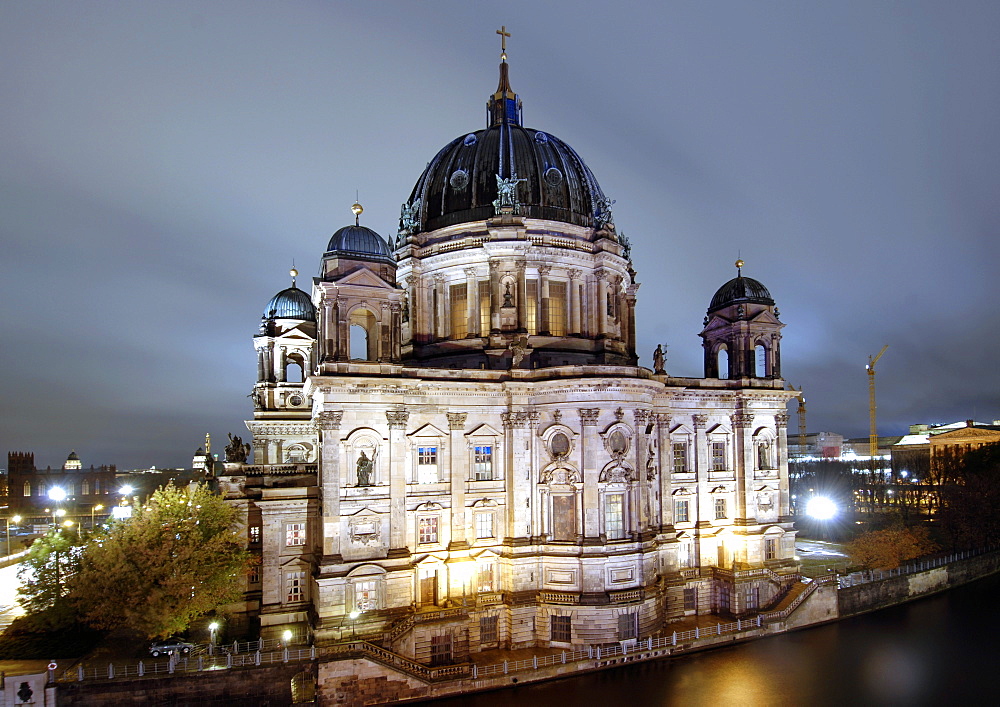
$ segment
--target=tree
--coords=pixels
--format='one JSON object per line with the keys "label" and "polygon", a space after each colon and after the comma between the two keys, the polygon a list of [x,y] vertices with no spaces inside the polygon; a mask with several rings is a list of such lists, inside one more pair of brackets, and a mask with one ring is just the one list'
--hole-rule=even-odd
{"label": "tree", "polygon": [[941,501],[940,518],[943,530],[955,548],[972,548],[1000,544],[1000,443],[994,443],[969,451],[952,463],[953,483],[941,489]]}
{"label": "tree", "polygon": [[37,618],[39,624],[57,627],[71,620],[72,614],[68,596],[70,583],[79,570],[82,547],[79,534],[56,527],[32,544],[18,574],[21,585],[18,590],[19,602],[28,614]]}
{"label": "tree", "polygon": [[897,526],[892,528],[863,533],[847,544],[845,549],[855,565],[868,569],[894,569],[902,562],[935,552],[939,547],[929,539],[929,534],[926,528]]}
{"label": "tree", "polygon": [[133,517],[116,523],[93,539],[81,557],[80,568],[70,581],[70,592],[75,605],[87,623],[97,628],[109,629],[126,627],[152,638],[163,637],[186,630],[194,619],[239,599],[242,595],[244,577],[250,560],[242,535],[237,527],[235,510],[202,484],[188,489],[169,485],[159,488],[142,507],[135,508]]}

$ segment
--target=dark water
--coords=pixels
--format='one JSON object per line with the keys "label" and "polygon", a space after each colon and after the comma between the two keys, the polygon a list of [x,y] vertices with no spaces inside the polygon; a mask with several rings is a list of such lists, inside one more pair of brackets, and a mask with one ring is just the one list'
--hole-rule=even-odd
{"label": "dark water", "polygon": [[1000,613],[994,609],[1000,596],[1000,576],[995,576],[937,596],[824,626],[692,655],[620,668],[568,679],[437,701],[442,707],[560,705],[640,706],[673,705],[777,706],[826,705],[1000,705]]}

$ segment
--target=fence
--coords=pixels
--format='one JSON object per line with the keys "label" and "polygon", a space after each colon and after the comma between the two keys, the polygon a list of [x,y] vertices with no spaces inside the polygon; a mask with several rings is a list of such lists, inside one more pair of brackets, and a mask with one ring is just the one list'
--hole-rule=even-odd
{"label": "fence", "polygon": [[943,566],[956,561],[996,551],[994,548],[963,551],[941,556],[923,559],[891,570],[868,570],[838,577],[838,588],[842,589],[901,576],[917,573]]}

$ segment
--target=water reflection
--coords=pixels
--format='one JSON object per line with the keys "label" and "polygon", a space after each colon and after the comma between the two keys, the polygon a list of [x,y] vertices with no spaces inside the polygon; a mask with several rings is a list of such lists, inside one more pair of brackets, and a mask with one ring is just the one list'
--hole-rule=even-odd
{"label": "water reflection", "polygon": [[1000,577],[994,577],[931,598],[809,630],[658,662],[639,664],[564,680],[438,701],[448,707],[477,707],[549,705],[649,706],[714,705],[749,707],[795,707],[802,705],[929,705],[997,703],[995,683],[1000,673],[1000,652],[994,648],[1000,627],[1000,615],[994,609],[993,598],[1000,590]]}

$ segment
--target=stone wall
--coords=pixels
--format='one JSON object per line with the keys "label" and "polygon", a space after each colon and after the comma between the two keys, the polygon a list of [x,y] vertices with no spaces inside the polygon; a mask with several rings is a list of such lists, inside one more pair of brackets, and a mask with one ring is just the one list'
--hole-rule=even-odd
{"label": "stone wall", "polygon": [[285,665],[207,672],[190,675],[177,675],[172,678],[154,678],[107,682],[95,681],[56,683],[59,706],[114,707],[133,705],[183,705],[236,704],[252,707],[292,704],[292,678],[303,670],[313,672],[313,666],[306,664]]}
{"label": "stone wall", "polygon": [[956,561],[944,566],[917,573],[885,579],[842,589],[838,591],[839,613],[842,618],[883,608],[931,594],[964,584],[1000,571],[1000,553],[990,553]]}

